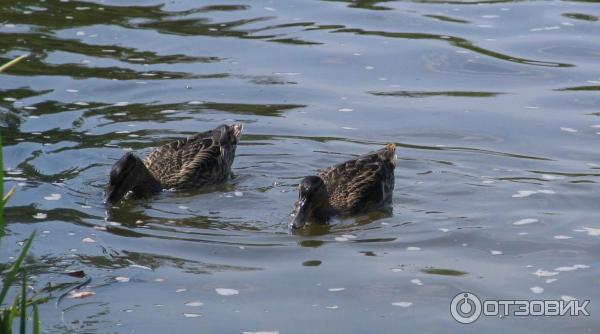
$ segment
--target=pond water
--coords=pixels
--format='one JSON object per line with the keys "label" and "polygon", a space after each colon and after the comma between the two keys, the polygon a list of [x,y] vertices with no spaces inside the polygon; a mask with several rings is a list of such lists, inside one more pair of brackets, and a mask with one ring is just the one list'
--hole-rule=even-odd
{"label": "pond water", "polygon": [[[5,213],[8,236],[3,239],[0,263],[8,263],[34,229],[38,232],[28,262],[33,290],[53,298],[41,307],[43,326],[47,333],[240,333],[244,332],[319,333],[473,332],[500,333],[513,328],[522,333],[596,332],[600,327],[600,224],[598,218],[600,206],[600,4],[596,1],[300,1],[100,0],[96,1],[4,0],[0,9],[0,57],[3,62],[27,52],[32,55],[0,77],[0,124],[3,136],[6,186],[18,186]],[[245,122],[245,129],[229,183],[210,192],[165,192],[145,200],[129,200],[108,211],[102,202],[110,166],[129,149],[143,155],[169,140],[235,121]],[[376,149],[389,142],[397,143],[396,186],[392,210],[341,220],[291,236],[286,229],[299,180],[319,169]],[[461,325],[450,316],[450,300],[461,291],[469,291],[484,299],[589,299],[590,317],[482,317],[471,325]],[[57,297],[84,279],[63,274],[82,269],[91,280],[83,290],[96,293],[86,298],[64,298],[56,305]]]}

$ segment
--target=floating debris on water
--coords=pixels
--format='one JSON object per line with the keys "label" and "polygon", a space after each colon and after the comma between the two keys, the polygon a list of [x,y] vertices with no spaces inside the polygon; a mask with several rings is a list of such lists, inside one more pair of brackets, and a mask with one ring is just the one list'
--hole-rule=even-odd
{"label": "floating debris on water", "polygon": [[145,270],[152,271],[152,267],[151,269],[150,267],[136,264],[130,264],[129,267],[134,268],[142,269]]}
{"label": "floating debris on water", "polygon": [[544,289],[544,288],[537,286],[533,286],[535,287],[531,287],[530,290],[534,293],[538,294],[543,293]]}
{"label": "floating debris on water", "polygon": [[336,305],[332,305],[330,306],[326,306],[327,309],[332,309],[332,310],[340,308]]}
{"label": "floating debris on water", "polygon": [[69,293],[68,298],[75,299],[81,299],[89,297],[94,295],[97,293],[90,291],[83,291],[77,292],[71,291],[73,292]]}
{"label": "floating debris on water", "polygon": [[329,288],[328,291],[332,292],[336,292],[343,291],[346,289],[342,287],[337,287],[339,288]]}
{"label": "floating debris on water", "polygon": [[503,253],[502,251],[496,250],[490,250],[490,253],[493,255],[502,255]]}
{"label": "floating debris on water", "polygon": [[561,235],[555,235],[554,238],[560,240],[572,239],[572,237],[571,236]]}
{"label": "floating debris on water", "polygon": [[44,197],[45,200],[52,201],[56,201],[61,199],[61,195],[56,193],[52,193],[51,195],[47,196]]}
{"label": "floating debris on water", "polygon": [[189,318],[194,318],[201,317],[201,315],[200,314],[192,313],[183,313],[184,317]]}
{"label": "floating debris on water", "polygon": [[417,278],[413,279],[410,282],[419,286],[422,286],[423,284],[421,280],[419,279],[415,279]]}
{"label": "floating debris on water", "polygon": [[224,288],[217,288],[214,290],[218,293],[217,294],[224,296],[231,296],[239,294],[239,291],[234,289]]}
{"label": "floating debris on water", "polygon": [[410,246],[405,249],[408,251],[418,251],[422,249],[420,247]]}
{"label": "floating debris on water", "polygon": [[392,305],[395,306],[406,308],[411,306],[414,303],[410,302],[406,302],[404,301],[402,302],[393,302]]}
{"label": "floating debris on water", "polygon": [[523,219],[516,221],[511,224],[516,225],[524,225],[528,224],[535,223],[539,222],[539,220],[534,218],[526,218],[524,219]]}
{"label": "floating debris on water", "polygon": [[572,266],[563,266],[553,269],[559,272],[574,271],[580,269],[587,269],[591,267],[588,265],[580,264],[576,264]]}
{"label": "floating debris on water", "polygon": [[532,273],[534,275],[540,277],[548,277],[558,275],[559,273],[554,271],[550,271],[539,269],[536,272]]}
{"label": "floating debris on water", "polygon": [[580,229],[576,229],[573,231],[578,232],[588,232],[586,233],[590,236],[600,236],[600,228],[593,228],[587,227],[583,227]]}
{"label": "floating debris on water", "polygon": [[32,216],[35,219],[46,219],[48,214],[39,212]]}

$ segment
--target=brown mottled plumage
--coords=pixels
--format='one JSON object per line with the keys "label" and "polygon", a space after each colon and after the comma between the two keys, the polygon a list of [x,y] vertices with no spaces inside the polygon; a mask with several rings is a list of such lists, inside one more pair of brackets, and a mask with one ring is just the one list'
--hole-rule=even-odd
{"label": "brown mottled plumage", "polygon": [[131,152],[126,153],[112,168],[107,192],[107,202],[113,203],[121,199],[127,192],[131,191],[137,195],[145,195],[165,189],[182,189],[199,188],[224,182],[230,177],[231,166],[234,160],[237,144],[243,128],[241,122],[230,126],[222,125],[214,129],[187,138],[183,138],[157,148],[148,155],[143,161]]}
{"label": "brown mottled plumage", "polygon": [[303,227],[306,222],[326,223],[334,215],[354,215],[376,209],[390,203],[394,187],[395,149],[395,144],[388,144],[384,148],[320,171],[314,176],[305,177],[299,185],[299,196],[294,208],[294,219],[290,224],[291,230]]}

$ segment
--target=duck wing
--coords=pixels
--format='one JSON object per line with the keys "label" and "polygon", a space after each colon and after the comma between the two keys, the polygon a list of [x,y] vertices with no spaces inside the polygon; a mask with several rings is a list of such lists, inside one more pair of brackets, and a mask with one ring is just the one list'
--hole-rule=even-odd
{"label": "duck wing", "polygon": [[164,188],[186,188],[208,184],[211,180],[215,180],[211,166],[218,165],[221,152],[219,140],[215,139],[213,132],[209,132],[201,133],[191,137],[179,139],[156,149],[147,156],[144,161],[145,165],[156,178],[160,181]]}
{"label": "duck wing", "polygon": [[354,214],[374,209],[390,202],[394,184],[395,152],[395,145],[389,144],[381,150],[367,154],[318,172],[318,176],[322,178],[326,184],[331,205],[339,212],[347,214]]}

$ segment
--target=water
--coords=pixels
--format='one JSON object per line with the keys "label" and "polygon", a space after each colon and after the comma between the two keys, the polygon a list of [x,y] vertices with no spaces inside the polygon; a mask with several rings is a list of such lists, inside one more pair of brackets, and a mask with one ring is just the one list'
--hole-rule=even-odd
{"label": "water", "polygon": [[[1,62],[27,52],[33,55],[0,79],[0,104],[7,184],[19,188],[6,213],[9,236],[3,240],[0,262],[5,263],[20,250],[20,243],[35,229],[38,234],[29,259],[33,287],[41,294],[55,298],[41,307],[44,329],[50,333],[270,332],[297,333],[309,331],[342,333],[443,332],[503,333],[508,327],[527,333],[593,332],[598,329],[600,226],[598,222],[600,167],[600,67],[600,5],[594,1],[448,1],[257,1],[253,2],[173,1],[4,1],[0,11]],[[162,193],[147,200],[129,201],[107,213],[102,203],[109,167],[131,148],[143,155],[169,139],[240,120],[246,127],[234,166],[235,179],[213,192]],[[286,229],[298,181],[316,170],[377,148],[390,141],[399,145],[393,212],[377,212],[289,236]],[[591,299],[590,317],[484,317],[468,327],[452,320],[448,307],[453,296],[467,290],[484,299]],[[85,290],[96,294],[83,299],[64,299],[56,306],[56,297],[82,279],[63,274],[82,269],[92,280]]]}

